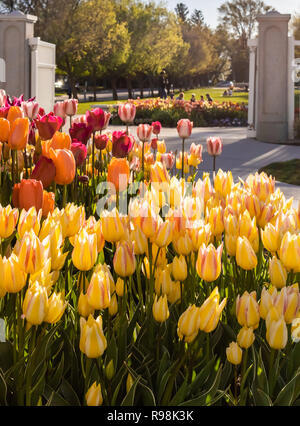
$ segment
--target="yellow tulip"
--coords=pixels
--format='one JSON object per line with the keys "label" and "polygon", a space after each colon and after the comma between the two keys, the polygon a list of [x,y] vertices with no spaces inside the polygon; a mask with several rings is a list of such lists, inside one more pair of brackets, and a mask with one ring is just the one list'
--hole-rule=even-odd
{"label": "yellow tulip", "polygon": [[265,320],[270,310],[274,305],[275,300],[277,296],[277,292],[276,288],[272,287],[271,286],[268,290],[266,287],[263,287],[259,304],[259,309],[260,317]]}
{"label": "yellow tulip", "polygon": [[118,211],[115,207],[113,210],[109,211],[106,210],[102,212],[101,216],[102,230],[103,236],[106,241],[113,243],[120,241],[124,237],[125,233],[124,226]]}
{"label": "yellow tulip", "polygon": [[257,328],[260,320],[259,306],[256,300],[256,291],[249,293],[245,291],[242,296],[238,296],[236,302],[236,316],[239,324],[242,326]]}
{"label": "yellow tulip", "polygon": [[135,272],[136,266],[136,260],[132,246],[129,242],[125,241],[120,241],[117,245],[113,260],[113,264],[115,272],[121,277],[125,277],[130,276]]}
{"label": "yellow tulip", "polygon": [[249,270],[254,269],[257,265],[257,257],[252,246],[249,241],[246,237],[238,237],[237,241],[236,252],[236,261],[239,266],[243,269],[245,270]]}
{"label": "yellow tulip", "polygon": [[237,341],[238,345],[242,348],[247,349],[252,345],[255,339],[255,335],[252,327],[249,328],[244,326],[244,327],[241,328],[237,336]]}
{"label": "yellow tulip", "polygon": [[7,260],[4,256],[3,260],[4,276],[3,286],[8,293],[16,293],[20,291],[24,287],[26,283],[26,274],[20,266],[18,257],[13,253]]}
{"label": "yellow tulip", "polygon": [[116,282],[116,292],[119,297],[123,297],[124,293],[124,291],[126,291],[124,280],[119,277],[118,278]]}
{"label": "yellow tulip", "polygon": [[27,291],[26,291],[23,303],[23,316],[30,324],[35,325],[39,325],[44,321],[47,314],[48,306],[48,298],[47,291],[46,287],[43,286],[36,282],[28,287]]}
{"label": "yellow tulip", "polygon": [[140,228],[140,227],[136,226],[130,233],[130,238],[132,242],[133,246],[134,254],[136,255],[140,255],[146,253],[148,249],[148,244],[147,239],[145,235]]}
{"label": "yellow tulip", "polygon": [[228,299],[224,298],[220,304],[219,301],[219,294],[218,289],[216,286],[215,288],[208,298],[204,302],[199,309],[199,315],[200,319],[199,322],[199,326],[200,330],[205,331],[203,332],[209,333],[213,331],[217,326],[219,319]]}
{"label": "yellow tulip", "polygon": [[116,315],[118,311],[118,302],[117,297],[115,292],[111,297],[111,299],[109,307],[108,306],[109,315],[112,316]]}
{"label": "yellow tulip", "polygon": [[172,274],[173,278],[177,281],[184,281],[187,277],[187,264],[184,256],[182,255],[178,256],[176,256],[173,258],[172,267]]}
{"label": "yellow tulip", "polygon": [[2,207],[0,203],[0,238],[4,239],[10,237],[13,233],[15,229],[18,220],[19,214],[19,213],[18,209],[12,209],[10,205],[6,207]]}
{"label": "yellow tulip", "polygon": [[152,310],[154,319],[158,322],[164,322],[168,319],[169,315],[168,303],[166,295],[163,295],[158,298],[157,299],[157,295],[155,295],[155,298],[153,304]]}
{"label": "yellow tulip", "polygon": [[101,406],[103,402],[102,392],[101,391],[101,387],[100,382],[98,385],[96,381],[90,386],[90,387],[86,393],[85,396],[87,406]]}
{"label": "yellow tulip", "polygon": [[187,256],[192,252],[193,247],[191,239],[188,233],[187,232],[183,235],[178,235],[174,237],[173,238],[172,243],[175,250],[178,255],[182,255]]}
{"label": "yellow tulip", "polygon": [[89,271],[94,265],[97,259],[98,252],[97,249],[97,238],[96,234],[88,234],[86,230],[83,227],[80,232],[76,237],[74,243],[74,247],[72,253],[72,260],[74,265],[78,270],[83,271]]}
{"label": "yellow tulip", "polygon": [[168,302],[171,304],[175,304],[176,303],[181,299],[181,295],[183,290],[183,286],[181,282],[179,281],[172,281],[171,284],[170,290],[167,295]]}
{"label": "yellow tulip", "polygon": [[189,235],[192,243],[192,249],[194,252],[198,252],[199,248],[204,244],[207,246],[210,244],[212,237],[211,227],[210,224],[202,225],[198,226],[195,222],[194,226],[191,226],[188,230]]}
{"label": "yellow tulip", "polygon": [[288,338],[288,332],[286,324],[283,316],[281,316],[278,320],[274,320],[269,322],[266,333],[266,338],[271,348],[278,350],[282,349],[286,346]]}
{"label": "yellow tulip", "polygon": [[206,213],[207,223],[209,223],[211,227],[211,230],[213,235],[218,237],[223,233],[224,229],[224,212],[222,207],[218,206],[219,207],[213,207]]}
{"label": "yellow tulip", "polygon": [[171,243],[172,239],[172,223],[169,221],[161,221],[158,226],[157,230],[153,238],[153,242],[159,247],[165,247],[169,245]]}
{"label": "yellow tulip", "polygon": [[110,280],[108,274],[102,271],[94,272],[91,278],[91,280],[87,290],[87,302],[93,309],[98,310],[105,309],[109,306],[111,301],[110,286]]}
{"label": "yellow tulip", "polygon": [[227,234],[226,232],[225,237],[225,243],[226,251],[229,256],[236,256],[237,242],[238,236],[233,234]]}
{"label": "yellow tulip", "polygon": [[105,337],[103,333],[102,324],[102,317],[99,315],[95,320],[92,315],[89,315],[88,319],[81,317],[80,320],[80,341],[79,345],[80,351],[84,353],[88,358],[97,358],[103,354],[107,346],[107,342]]}
{"label": "yellow tulip", "polygon": [[2,257],[0,254],[0,298],[4,297],[7,291],[5,285],[5,266],[6,258],[3,258],[5,259],[4,261]]}
{"label": "yellow tulip", "polygon": [[89,305],[88,300],[87,294],[81,291],[80,295],[78,299],[78,305],[77,307],[79,315],[85,318],[86,318],[90,317],[88,316],[94,313],[94,309],[93,307]]}
{"label": "yellow tulip", "polygon": [[158,274],[155,280],[155,292],[158,296],[163,295],[168,295],[171,290],[172,282],[171,276],[169,268],[165,268]]}
{"label": "yellow tulip", "polygon": [[27,211],[24,209],[22,209],[20,214],[18,226],[17,228],[18,232],[20,238],[22,238],[26,232],[32,230],[34,231],[36,235],[38,235],[40,230],[40,224],[42,216],[42,210],[40,209],[38,213],[35,208],[36,207],[32,207]]}
{"label": "yellow tulip", "polygon": [[201,246],[199,250],[196,265],[196,269],[199,276],[204,280],[210,282],[215,281],[219,276],[221,272],[221,261],[223,246],[223,242],[217,249],[211,244],[207,247],[204,245]]}
{"label": "yellow tulip", "polygon": [[50,242],[49,237],[41,242],[34,232],[33,230],[25,233],[20,243],[18,252],[19,264],[22,270],[27,274],[34,274],[41,270],[46,262],[49,254],[50,248]]}
{"label": "yellow tulip", "polygon": [[238,365],[240,364],[242,360],[242,356],[243,352],[242,350],[236,342],[231,342],[229,346],[226,349],[226,353],[227,359],[230,363],[234,365]]}
{"label": "yellow tulip", "polygon": [[199,330],[200,322],[199,308],[198,306],[197,308],[195,304],[191,305],[183,312],[179,318],[178,323],[177,332],[180,339],[181,340],[184,338],[191,338],[191,337],[195,338],[197,335]]}
{"label": "yellow tulip", "polygon": [[262,242],[266,250],[271,251],[269,252],[274,253],[278,251],[280,247],[279,230],[275,226],[270,223],[268,223],[265,228],[261,231],[261,236]]}
{"label": "yellow tulip", "polygon": [[232,189],[233,185],[233,178],[232,173],[231,171],[227,172],[222,171],[220,168],[215,176],[214,183],[214,188],[216,192],[219,192],[222,197],[226,198],[227,195],[229,195]]}
{"label": "yellow tulip", "polygon": [[300,272],[300,234],[292,234],[288,231],[284,236],[281,243],[279,254],[280,259],[287,270],[292,270],[295,272]]}
{"label": "yellow tulip", "polygon": [[49,299],[48,300],[48,308],[44,321],[48,323],[53,324],[57,323],[61,318],[66,308],[67,304],[65,301],[64,296],[64,292],[60,293],[53,292]]}
{"label": "yellow tulip", "polygon": [[284,317],[284,319],[287,324],[291,324],[296,317],[298,313],[300,306],[300,297],[298,283],[290,286],[282,288],[274,301],[274,305],[277,309]]}
{"label": "yellow tulip", "polygon": [[85,219],[85,211],[83,206],[77,206],[72,203],[68,203],[65,207],[60,213],[60,220],[62,227],[63,238],[75,236],[77,234],[84,223]]}
{"label": "yellow tulip", "polygon": [[287,272],[281,261],[275,256],[273,256],[269,261],[269,267],[268,269],[270,278],[272,285],[276,287],[277,288],[281,288],[285,286],[287,281]]}

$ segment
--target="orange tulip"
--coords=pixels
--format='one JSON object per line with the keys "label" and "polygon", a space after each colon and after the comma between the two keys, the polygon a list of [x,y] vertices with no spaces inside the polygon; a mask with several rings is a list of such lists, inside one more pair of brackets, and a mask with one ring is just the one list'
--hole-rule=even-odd
{"label": "orange tulip", "polygon": [[3,142],[7,142],[9,137],[10,129],[10,122],[6,119],[1,117],[0,120],[0,141]]}
{"label": "orange tulip", "polygon": [[29,133],[29,119],[27,118],[18,118],[12,123],[8,141],[8,146],[13,150],[22,150],[25,148],[28,141]]}
{"label": "orange tulip", "polygon": [[108,166],[108,168],[107,181],[111,183],[115,186],[115,190],[119,192],[125,190],[127,187],[129,179],[130,171],[129,165],[128,161],[124,158],[117,158],[113,157]]}
{"label": "orange tulip", "polygon": [[11,126],[15,120],[19,118],[23,118],[24,117],[23,112],[21,108],[17,106],[11,106],[9,109],[7,116],[7,120],[9,121]]}
{"label": "orange tulip", "polygon": [[52,139],[46,141],[42,141],[42,149],[43,155],[49,158],[50,156],[50,148],[55,149],[66,149],[70,150],[71,148],[71,138],[67,133],[56,131],[52,138]]}
{"label": "orange tulip", "polygon": [[38,212],[42,208],[43,204],[43,186],[41,182],[33,179],[22,179],[20,183],[14,185],[12,197],[12,200],[15,207],[28,211],[31,207],[35,207]]}
{"label": "orange tulip", "polygon": [[48,215],[48,213],[52,213],[54,211],[55,199],[55,194],[52,192],[48,192],[44,190],[43,193],[42,217],[47,217]]}
{"label": "orange tulip", "polygon": [[74,180],[76,167],[75,159],[73,154],[71,150],[65,149],[56,149],[50,148],[49,153],[51,158],[54,163],[56,169],[55,182],[60,185],[64,185],[69,184]]}

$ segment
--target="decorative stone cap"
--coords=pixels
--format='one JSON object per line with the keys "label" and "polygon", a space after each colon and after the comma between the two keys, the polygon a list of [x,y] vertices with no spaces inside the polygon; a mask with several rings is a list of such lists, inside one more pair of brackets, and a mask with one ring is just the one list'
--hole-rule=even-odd
{"label": "decorative stone cap", "polygon": [[33,23],[37,22],[38,18],[38,17],[33,15],[27,14],[22,13],[24,12],[18,11],[14,11],[8,14],[0,14],[0,21],[24,21]]}
{"label": "decorative stone cap", "polygon": [[257,16],[257,21],[259,22],[271,20],[272,21],[289,21],[291,18],[291,14],[282,14],[275,10],[271,10],[265,14],[261,14]]}

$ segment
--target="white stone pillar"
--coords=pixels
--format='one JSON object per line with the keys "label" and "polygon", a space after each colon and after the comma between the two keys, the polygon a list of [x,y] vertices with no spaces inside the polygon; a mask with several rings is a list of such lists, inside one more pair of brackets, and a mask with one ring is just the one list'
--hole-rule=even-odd
{"label": "white stone pillar", "polygon": [[257,44],[257,39],[252,39],[248,41],[248,45],[250,49],[249,66],[249,89],[248,112],[248,126],[247,133],[248,137],[256,138],[256,66]]}
{"label": "white stone pillar", "polygon": [[288,27],[291,15],[283,15],[277,12],[268,12],[267,14],[258,16],[259,27],[258,46],[258,64],[257,111],[256,136],[258,140],[265,142],[281,143],[287,142],[289,138],[288,125],[288,79],[289,67],[288,63],[289,57],[289,48]]}

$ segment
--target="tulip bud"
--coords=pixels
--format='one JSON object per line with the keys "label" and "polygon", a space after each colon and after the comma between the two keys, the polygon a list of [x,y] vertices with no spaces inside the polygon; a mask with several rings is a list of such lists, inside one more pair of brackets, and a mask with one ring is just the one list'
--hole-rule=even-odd
{"label": "tulip bud", "polygon": [[255,339],[255,336],[252,327],[248,328],[246,327],[242,327],[237,336],[237,341],[238,345],[242,348],[247,349],[252,345]]}
{"label": "tulip bud", "polygon": [[245,237],[238,237],[237,241],[236,252],[236,261],[239,266],[243,269],[245,270],[249,270],[254,269],[257,265],[257,258],[253,248],[250,243],[249,240]]}
{"label": "tulip bud", "polygon": [[104,239],[109,242],[116,242],[121,240],[125,233],[125,229],[120,217],[118,210],[115,208],[111,211],[104,210],[101,215],[102,231]]}
{"label": "tulip bud", "polygon": [[120,104],[118,110],[118,114],[120,118],[124,123],[128,124],[133,122],[135,117],[136,111],[136,106],[132,103],[122,103],[124,104]]}
{"label": "tulip bud", "polygon": [[[35,234],[33,230],[30,231],[25,233],[20,243],[19,250],[18,249],[19,264],[22,270],[27,274],[34,274],[42,269],[47,259],[49,252],[47,249],[47,244],[51,242],[49,237],[41,243],[39,239]],[[49,246],[50,249],[50,243]]]}
{"label": "tulip bud", "polygon": [[128,393],[130,390],[134,382],[134,381],[130,373],[129,372],[126,380],[126,392]]}
{"label": "tulip bud", "polygon": [[79,315],[85,318],[89,317],[90,314],[93,314],[94,310],[94,308],[88,303],[88,299],[87,294],[85,294],[82,292],[81,291],[78,301],[78,305],[77,307]]}
{"label": "tulip bud", "polygon": [[107,342],[105,337],[103,333],[102,324],[102,319],[100,315],[95,319],[90,315],[86,321],[82,316],[80,319],[80,340],[79,347],[81,351],[89,358],[97,358],[103,354],[107,346]]}
{"label": "tulip bud", "polygon": [[98,386],[96,381],[95,381],[88,390],[85,395],[87,406],[101,406],[103,402],[102,392],[101,391],[101,386],[99,382]]}
{"label": "tulip bud", "polygon": [[271,251],[269,252],[274,253],[278,251],[280,247],[279,230],[274,226],[270,223],[267,223],[266,227],[262,230],[261,231],[261,236],[262,242],[266,250]]}
{"label": "tulip bud", "polygon": [[94,272],[87,290],[87,300],[89,305],[94,309],[98,310],[105,309],[109,306],[111,301],[110,290],[110,281],[107,273],[103,272]]}
{"label": "tulip bud", "polygon": [[266,334],[266,338],[271,348],[278,350],[282,349],[286,346],[288,338],[288,332],[286,324],[284,320],[283,316],[277,320],[270,321],[267,328]]}
{"label": "tulip bud", "polygon": [[249,293],[245,291],[242,296],[238,296],[236,302],[236,314],[238,322],[242,326],[257,328],[260,320],[259,306],[256,300],[256,291]]}
{"label": "tulip bud", "polygon": [[36,282],[30,286],[27,290],[24,298],[23,307],[23,316],[30,324],[37,325],[41,324],[44,320],[46,316],[48,308],[48,300],[47,291],[46,287],[43,286]]}
{"label": "tulip bud", "polygon": [[111,316],[115,316],[117,314],[118,310],[118,302],[117,297],[115,292],[111,297],[111,301],[109,307],[108,306],[109,315]]}
{"label": "tulip bud", "polygon": [[78,269],[82,271],[87,271],[91,269],[94,265],[97,259],[98,252],[97,249],[97,234],[88,234],[84,227],[76,237],[75,236],[74,248],[72,252],[72,259],[74,266]]}
{"label": "tulip bud", "polygon": [[171,290],[172,282],[169,268],[164,268],[157,276],[155,280],[155,292],[158,296],[163,295],[168,295],[168,294]]}
{"label": "tulip bud", "polygon": [[177,131],[180,138],[185,139],[190,137],[192,132],[193,126],[193,122],[192,122],[188,119],[182,119],[177,122]]}
{"label": "tulip bud", "polygon": [[132,242],[135,256],[136,255],[140,255],[146,253],[148,248],[147,238],[140,228],[141,227],[136,226],[130,233],[130,238]]}
{"label": "tulip bud", "polygon": [[152,310],[154,319],[158,322],[163,322],[167,320],[169,316],[169,311],[168,307],[167,296],[166,295],[160,296],[158,299],[156,294],[155,296],[155,300],[154,301]]}
{"label": "tulip bud", "polygon": [[280,259],[287,270],[292,270],[295,272],[300,272],[300,234],[292,234],[288,231],[284,236],[281,243],[279,255]]}
{"label": "tulip bud", "polygon": [[234,365],[238,365],[241,363],[242,359],[242,350],[236,342],[231,342],[229,346],[226,349],[226,353],[227,359],[230,363]]}
{"label": "tulip bud", "polygon": [[67,304],[64,299],[64,291],[63,293],[59,293],[53,292],[48,301],[48,308],[44,321],[48,323],[53,324],[57,323],[61,318],[66,308]]}
{"label": "tulip bud", "polygon": [[116,284],[116,292],[119,297],[123,297],[124,293],[124,291],[126,291],[124,280],[119,277],[118,278]]}
{"label": "tulip bud", "polygon": [[196,265],[197,272],[200,277],[204,280],[210,282],[215,281],[219,276],[221,272],[221,261],[223,246],[223,242],[217,249],[211,244],[207,247],[203,244],[200,248],[198,254]]}
{"label": "tulip bud", "polygon": [[113,359],[112,358],[106,366],[105,371],[106,376],[109,381],[111,381],[115,374],[115,371]]}
{"label": "tulip bud", "polygon": [[16,209],[12,209],[10,205],[6,207],[2,207],[0,203],[0,238],[4,238],[3,239],[7,238],[11,236],[15,230],[19,215],[19,211]]}
{"label": "tulip bud", "polygon": [[131,275],[135,272],[136,266],[136,259],[133,251],[133,247],[126,241],[120,241],[117,245],[113,260],[114,269],[117,274],[122,277],[126,277]]}
{"label": "tulip bud", "polygon": [[187,264],[184,256],[182,255],[178,256],[180,257],[176,256],[173,258],[172,267],[172,274],[173,278],[177,281],[184,281],[187,277]]}
{"label": "tulip bud", "polygon": [[217,326],[220,317],[222,312],[225,307],[228,298],[223,299],[219,305],[219,294],[217,286],[210,295],[204,302],[199,309],[199,326],[200,330],[205,331],[203,332],[209,333],[213,331]]}
{"label": "tulip bud", "polygon": [[195,338],[198,333],[200,322],[199,308],[194,305],[190,305],[181,315],[178,321],[178,323],[177,332],[180,339],[186,338],[190,338],[190,342],[191,341]]}
{"label": "tulip bud", "polygon": [[281,261],[275,256],[273,256],[269,261],[269,274],[272,285],[279,289],[285,286],[286,285],[287,277],[287,272]]}
{"label": "tulip bud", "polygon": [[264,286],[261,293],[261,296],[259,305],[259,309],[260,317],[265,320],[270,310],[274,305],[274,302],[276,298],[277,294],[277,290],[273,287],[272,287],[268,289]]}
{"label": "tulip bud", "polygon": [[26,283],[26,274],[21,268],[19,264],[19,260],[17,256],[13,253],[7,260],[4,256],[1,267],[2,265],[3,280],[2,284],[4,289],[9,293],[17,293],[25,287]]}
{"label": "tulip bud", "polygon": [[24,236],[26,232],[32,230],[34,231],[36,235],[38,235],[40,228],[40,223],[42,215],[42,210],[37,211],[35,207],[33,205],[27,212],[24,208],[21,212],[17,229],[20,239]]}
{"label": "tulip bud", "polygon": [[181,300],[181,297],[183,289],[183,284],[179,281],[173,282],[175,281],[171,281],[171,286],[167,295],[168,302],[171,304],[174,304]]}

